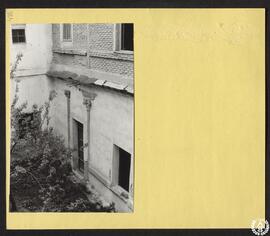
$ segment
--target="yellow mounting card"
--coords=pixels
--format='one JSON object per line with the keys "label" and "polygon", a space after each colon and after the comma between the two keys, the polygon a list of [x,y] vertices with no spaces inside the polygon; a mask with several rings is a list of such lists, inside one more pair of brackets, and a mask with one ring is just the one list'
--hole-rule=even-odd
{"label": "yellow mounting card", "polygon": [[[12,37],[11,33],[12,25],[35,24],[61,24],[65,23],[78,24],[109,24],[134,23],[134,145],[133,154],[134,162],[133,171],[133,210],[128,213],[65,213],[9,212],[9,204],[7,204],[7,229],[88,229],[151,228],[249,228],[253,219],[265,218],[265,9],[7,9],[6,14],[6,50],[7,134],[10,134],[10,89],[11,83],[9,78]],[[9,198],[10,182],[10,137],[7,136],[7,203]],[[117,192],[117,188],[110,187],[112,183],[104,183],[112,193]],[[113,55],[119,59],[126,56],[120,52]],[[62,36],[69,37],[68,29]],[[96,110],[93,104],[91,112]],[[19,35],[15,40],[21,40]],[[112,178],[110,172],[105,172]]]}

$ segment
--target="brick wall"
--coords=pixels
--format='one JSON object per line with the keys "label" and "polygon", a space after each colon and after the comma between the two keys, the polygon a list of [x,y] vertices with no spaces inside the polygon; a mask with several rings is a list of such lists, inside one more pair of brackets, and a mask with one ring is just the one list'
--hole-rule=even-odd
{"label": "brick wall", "polygon": [[52,37],[53,49],[59,49],[61,47],[60,42],[60,25],[58,24],[52,24]]}
{"label": "brick wall", "polygon": [[[90,69],[98,70],[100,71],[118,74],[131,77],[133,76],[133,55],[118,55],[113,51],[114,39],[114,24],[73,24],[73,40],[71,49],[78,50],[86,50],[88,53],[87,59],[86,57],[70,55],[58,53],[54,53],[53,63],[77,65],[83,66],[90,66]],[[52,24],[53,40],[53,49],[56,50],[61,48],[60,33],[60,24]],[[89,60],[89,65],[88,65],[87,60]],[[76,60],[80,60],[77,63]]]}
{"label": "brick wall", "polygon": [[119,74],[132,77],[133,75],[133,62],[129,61],[118,60],[110,59],[106,58],[90,57],[90,68],[96,70],[104,71],[106,72]]}
{"label": "brick wall", "polygon": [[76,49],[83,49],[87,50],[87,24],[73,24],[73,48]]}
{"label": "brick wall", "polygon": [[113,24],[89,24],[89,49],[92,50],[98,50],[113,51]]}

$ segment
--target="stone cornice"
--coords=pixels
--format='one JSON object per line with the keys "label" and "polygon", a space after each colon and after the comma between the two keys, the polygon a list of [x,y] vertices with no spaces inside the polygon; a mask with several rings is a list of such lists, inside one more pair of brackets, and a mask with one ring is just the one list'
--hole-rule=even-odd
{"label": "stone cornice", "polygon": [[[118,82],[119,81],[113,82],[115,81],[109,81],[106,79],[104,80],[95,78],[95,74],[91,75],[91,77],[88,76],[75,73],[65,70],[51,70],[47,72],[47,76],[51,77],[58,78],[65,80],[68,82],[72,83],[77,86],[80,85],[88,87],[91,86],[96,86],[104,88],[106,88],[133,95],[134,94],[133,85],[131,85],[124,79]],[[62,68],[65,69],[67,68]]]}
{"label": "stone cornice", "polygon": [[86,50],[69,49],[53,49],[53,51],[52,49],[53,53],[65,54],[74,55],[86,56],[87,54]]}

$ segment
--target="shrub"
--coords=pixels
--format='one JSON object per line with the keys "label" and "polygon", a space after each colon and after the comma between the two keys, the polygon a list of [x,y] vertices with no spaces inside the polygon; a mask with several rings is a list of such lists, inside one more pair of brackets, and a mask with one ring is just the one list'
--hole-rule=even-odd
{"label": "shrub", "polygon": [[[57,95],[56,91],[51,91],[47,100],[42,106],[33,105],[30,112],[25,112],[27,108],[27,101],[18,107],[19,98],[18,94],[19,90],[18,82],[16,82],[16,86],[15,95],[11,107],[11,144],[10,151],[12,160],[11,163],[11,204],[16,211],[16,204],[14,194],[25,196],[21,205],[28,210],[33,211],[114,211],[114,205],[104,208],[97,204],[89,202],[87,198],[84,194],[81,186],[71,181],[72,170],[71,165],[72,150],[65,147],[64,141],[63,137],[55,133],[52,127],[49,126],[50,122],[50,107],[53,100]],[[11,79],[14,79],[15,72],[22,55],[18,55],[16,62],[11,71]]]}

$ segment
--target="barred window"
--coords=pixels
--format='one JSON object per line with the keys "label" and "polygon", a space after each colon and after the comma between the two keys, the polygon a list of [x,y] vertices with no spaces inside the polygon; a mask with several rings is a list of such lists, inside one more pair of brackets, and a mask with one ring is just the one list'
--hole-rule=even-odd
{"label": "barred window", "polygon": [[26,41],[25,33],[25,29],[12,29],[12,39],[13,43],[25,43]]}
{"label": "barred window", "polygon": [[70,41],[72,40],[71,33],[71,24],[63,24],[63,41]]}

